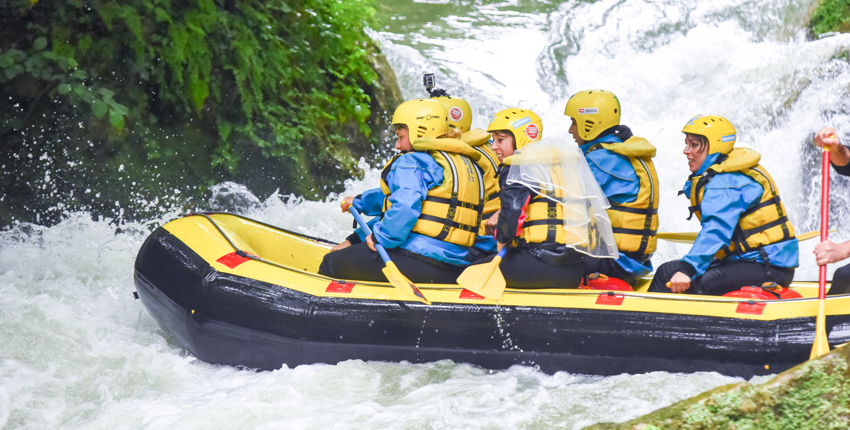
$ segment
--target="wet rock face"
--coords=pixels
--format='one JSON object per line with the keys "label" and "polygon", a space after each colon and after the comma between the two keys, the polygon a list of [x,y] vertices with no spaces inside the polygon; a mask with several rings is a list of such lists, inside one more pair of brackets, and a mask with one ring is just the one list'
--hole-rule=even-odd
{"label": "wet rock face", "polygon": [[343,134],[350,139],[348,146],[354,159],[365,158],[371,165],[392,155],[395,136],[391,126],[391,117],[396,107],[404,101],[401,92],[396,76],[380,49],[376,47],[371,47],[372,51],[370,57],[372,65],[378,76],[377,80],[364,89],[371,99],[370,107],[371,113],[368,123],[372,135],[368,137],[358,131],[359,124],[351,122],[344,126]]}
{"label": "wet rock face", "polygon": [[587,430],[620,429],[648,430],[653,429],[754,429],[762,430],[781,429],[850,429],[850,345],[844,345],[819,358],[804,363],[778,375],[768,382],[756,385],[746,382],[723,386],[625,423],[601,423],[586,428]]}

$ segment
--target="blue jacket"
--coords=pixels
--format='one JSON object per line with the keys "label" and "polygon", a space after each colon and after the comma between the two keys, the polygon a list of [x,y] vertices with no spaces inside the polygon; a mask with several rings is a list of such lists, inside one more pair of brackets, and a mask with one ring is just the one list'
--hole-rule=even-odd
{"label": "blue jacket", "polygon": [[[723,247],[730,244],[736,226],[742,213],[761,199],[763,188],[754,180],[741,173],[735,172],[717,173],[706,185],[700,206],[702,227],[691,249],[682,259],[695,268],[696,274],[694,278],[702,275],[709,267],[716,253]],[[763,246],[770,263],[775,266],[790,268],[798,267],[799,255],[798,241],[794,239]],[[765,261],[757,250],[740,255],[730,255],[726,260],[740,260],[760,262]],[[695,174],[701,174],[716,161],[720,154],[710,154]],[[683,188],[686,197],[690,198],[691,185],[689,180]]]}
{"label": "blue jacket", "polygon": [[[633,201],[637,199],[640,186],[639,179],[627,157],[602,148],[589,152],[592,147],[598,143],[623,142],[620,138],[611,133],[579,146],[585,156],[593,174],[609,201],[620,204]],[[621,252],[615,261],[627,272],[639,278],[654,270],[649,260],[644,265]]]}
{"label": "blue jacket", "polygon": [[[411,232],[421,213],[422,202],[426,197],[429,190],[441,184],[444,176],[442,167],[426,152],[409,152],[401,155],[394,161],[386,179],[390,189],[389,201],[391,205],[381,219],[385,195],[380,188],[370,189],[354,199],[353,206],[363,214],[377,217],[369,221],[375,240],[387,249],[400,248],[449,264],[464,266],[470,263],[466,260],[468,248]],[[361,239],[365,239],[365,235],[361,228],[355,231]]]}

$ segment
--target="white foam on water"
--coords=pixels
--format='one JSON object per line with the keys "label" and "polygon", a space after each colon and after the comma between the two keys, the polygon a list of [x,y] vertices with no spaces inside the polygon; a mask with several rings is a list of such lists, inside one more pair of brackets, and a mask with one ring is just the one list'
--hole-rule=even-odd
{"label": "white foam on water", "polygon": [[[559,373],[547,376],[531,367],[516,366],[506,371],[492,371],[447,361],[425,364],[363,362],[354,360],[334,365],[311,365],[261,372],[208,364],[193,358],[157,325],[133,296],[132,268],[135,255],[152,227],[178,215],[174,212],[147,223],[115,223],[110,220],[94,220],[86,213],[73,213],[56,226],[21,225],[0,234],[0,382],[0,428],[19,429],[69,428],[102,429],[292,428],[309,429],[338,428],[501,428],[531,426],[574,428],[602,420],[625,420],[736,379],[712,373],[627,375],[605,378]],[[336,201],[302,203],[269,197],[248,215],[285,221],[290,217],[320,218],[338,207]],[[350,230],[346,216],[323,227],[341,234]],[[369,179],[349,183],[350,193],[362,188]]]}
{"label": "white foam on water", "polygon": [[[319,428],[579,428],[597,422],[627,420],[718,386],[741,380],[713,373],[673,374],[664,372],[592,378],[561,372],[549,376],[525,365],[493,372],[467,365],[443,362],[425,364],[344,362],[337,365],[312,365],[261,372],[207,364],[193,358],[153,321],[133,295],[133,263],[138,249],[153,228],[179,215],[159,201],[161,216],[142,222],[117,222],[75,212],[53,227],[25,224],[0,233],[0,428],[4,429]],[[830,58],[850,46],[850,35],[840,35],[807,42],[799,31],[811,2],[766,0],[739,2],[605,0],[591,3],[536,4],[537,9],[525,11],[526,3],[473,4],[444,2],[459,12],[407,35],[386,29],[377,32],[408,98],[425,96],[420,75],[433,70],[442,86],[468,99],[476,111],[472,126],[485,128],[492,113],[513,104],[536,109],[543,116],[546,135],[566,134],[568,124],[562,110],[569,93],[598,86],[616,91],[624,107],[623,122],[660,147],[657,162],[663,183],[662,220],[664,231],[697,230],[698,223],[685,221],[687,201],[674,195],[688,174],[681,152],[681,126],[696,113],[717,113],[729,117],[738,128],[741,144],[757,149],[776,180],[798,230],[816,229],[819,204],[819,154],[810,147],[810,134],[829,122],[850,135],[850,69],[845,61]],[[206,209],[227,209],[293,231],[340,241],[351,231],[351,217],[339,211],[339,198],[377,186],[380,171],[368,168],[365,179],[346,182],[346,191],[320,202],[276,194],[261,199],[239,184],[221,184]],[[846,178],[834,177],[833,227],[847,225]],[[663,246],[655,263],[686,253],[687,246]]]}
{"label": "white foam on water", "polygon": [[[569,95],[585,89],[602,88],[616,93],[623,107],[622,123],[630,126],[635,134],[649,139],[659,149],[655,160],[661,184],[660,231],[697,231],[700,225],[695,218],[687,222],[689,201],[677,195],[690,173],[684,158],[682,126],[696,114],[724,115],[738,128],[738,146],[750,147],[762,153],[762,164],[775,178],[791,219],[801,234],[819,228],[820,165],[812,158],[818,155],[811,143],[811,135],[823,126],[831,123],[850,136],[848,85],[850,64],[832,58],[850,48],[850,35],[842,34],[811,41],[805,38],[804,22],[812,2],[795,1],[719,2],[628,1],[608,0],[593,2],[566,2],[543,12],[525,14],[526,28],[546,31],[547,44],[527,43],[521,57],[515,57],[505,40],[522,41],[513,34],[525,28],[510,19],[503,29],[493,28],[490,21],[467,24],[462,28],[471,40],[440,39],[428,31],[401,39],[389,37],[384,45],[392,63],[400,72],[406,93],[421,97],[421,85],[410,76],[438,68],[451,91],[453,82],[460,94],[467,97],[475,111],[473,124],[484,128],[494,112],[516,104],[516,89],[537,98],[520,104],[533,109],[543,118],[544,136],[568,135],[569,121],[562,113]],[[848,179],[833,173],[832,227],[849,221],[845,201]],[[797,280],[817,279],[817,269],[811,258],[816,239],[801,244],[801,266],[797,271]],[[656,265],[687,253],[688,245],[661,242],[653,261]],[[414,57],[394,54],[411,49],[400,42],[425,38],[431,46],[451,46],[432,54],[428,49]],[[847,228],[832,236],[839,241],[850,239]],[[514,60],[537,55],[537,64]],[[492,71],[488,74],[472,73],[480,69]],[[496,12],[486,16],[495,20]]]}

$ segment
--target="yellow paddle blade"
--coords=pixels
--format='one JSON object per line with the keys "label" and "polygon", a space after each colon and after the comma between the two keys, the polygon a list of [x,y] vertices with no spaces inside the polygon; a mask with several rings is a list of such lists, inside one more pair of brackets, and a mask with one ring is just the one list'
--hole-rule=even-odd
{"label": "yellow paddle blade", "polygon": [[385,275],[391,284],[402,291],[408,296],[413,299],[429,305],[432,304],[424,295],[419,288],[415,286],[412,282],[403,275],[392,261],[387,261],[382,271]]}
{"label": "yellow paddle blade", "polygon": [[818,313],[816,321],[816,331],[815,338],[810,356],[810,360],[824,355],[830,351],[828,340],[825,328],[825,317],[824,300],[819,300],[818,309]]}
{"label": "yellow paddle blade", "polygon": [[491,261],[484,264],[474,265],[467,267],[457,279],[458,284],[471,291],[487,298],[496,300],[500,299],[506,286],[506,282],[499,266],[502,257],[497,256]]}

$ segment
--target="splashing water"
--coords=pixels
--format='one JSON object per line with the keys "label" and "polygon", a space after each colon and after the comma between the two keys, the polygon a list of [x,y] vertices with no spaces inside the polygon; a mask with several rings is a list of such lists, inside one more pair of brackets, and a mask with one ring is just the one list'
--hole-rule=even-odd
{"label": "splashing water", "polygon": [[[446,361],[426,364],[349,361],[334,365],[313,365],[259,372],[199,362],[162,331],[133,296],[132,267],[136,252],[153,228],[179,215],[179,210],[162,207],[160,216],[141,222],[94,219],[87,213],[69,213],[53,227],[21,223],[0,234],[0,429],[248,428],[578,428],[601,421],[624,421],[718,386],[741,380],[713,373],[620,375],[602,378],[560,372],[550,376],[525,365],[498,372]],[[575,91],[597,87],[613,90],[624,104],[623,122],[659,147],[657,162],[663,186],[661,213],[664,231],[697,230],[698,224],[685,222],[687,202],[675,195],[688,173],[681,154],[681,127],[692,115],[711,112],[729,117],[738,128],[741,144],[758,150],[779,185],[793,221],[801,232],[818,228],[819,153],[810,145],[812,133],[827,123],[850,135],[850,68],[845,60],[833,58],[850,48],[850,34],[806,41],[801,29],[813,1],[708,2],[688,1],[506,2],[399,2],[388,5],[398,15],[373,34],[381,41],[408,98],[425,96],[419,84],[422,72],[437,71],[439,86],[468,99],[474,108],[473,127],[486,127],[490,114],[510,105],[534,108],[543,118],[547,135],[564,135],[569,125],[562,113],[566,98]],[[227,210],[307,234],[341,241],[351,229],[351,218],[338,209],[338,195],[319,202],[275,194],[262,200],[238,184],[220,184],[205,210]],[[847,179],[834,177],[832,225],[841,228],[847,219]],[[372,168],[363,181],[347,181],[345,195],[354,195],[377,184],[380,173]],[[666,244],[658,253],[655,265],[687,251],[687,247]],[[799,276],[816,277],[804,245]]]}

